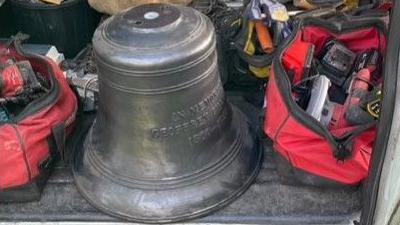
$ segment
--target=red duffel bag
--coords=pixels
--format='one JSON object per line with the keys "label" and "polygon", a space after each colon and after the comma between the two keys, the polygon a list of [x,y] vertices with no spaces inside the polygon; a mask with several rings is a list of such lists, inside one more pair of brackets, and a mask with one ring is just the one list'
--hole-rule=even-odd
{"label": "red duffel bag", "polygon": [[64,144],[65,136],[69,134],[73,128],[77,107],[77,100],[66,80],[61,69],[51,60],[43,56],[24,52],[18,40],[15,40],[11,43],[7,43],[0,44],[0,63],[5,64],[11,59],[16,62],[28,61],[32,67],[34,72],[39,73],[49,84],[49,90],[43,95],[29,103],[9,122],[0,122],[0,202],[21,201],[28,201],[38,199],[39,197],[54,161],[58,156],[65,157]]}
{"label": "red duffel bag", "polygon": [[[314,57],[318,56],[327,42],[331,40],[336,40],[342,43],[353,52],[358,53],[371,49],[375,49],[383,55],[386,47],[386,26],[380,19],[372,19],[361,18],[350,21],[340,22],[327,22],[326,20],[306,19],[298,24],[292,35],[283,45],[273,63],[271,74],[266,93],[266,107],[264,127],[265,133],[272,139],[274,148],[278,154],[280,162],[285,162],[294,170],[299,172],[291,174],[308,174],[312,177],[320,178],[328,183],[332,181],[337,184],[354,185],[359,183],[367,177],[369,168],[369,163],[376,133],[376,123],[346,127],[342,129],[330,130],[319,121],[310,115],[296,103],[292,85],[301,82],[307,55],[307,49],[311,43],[314,48]],[[312,179],[300,177],[298,181],[310,184]]]}

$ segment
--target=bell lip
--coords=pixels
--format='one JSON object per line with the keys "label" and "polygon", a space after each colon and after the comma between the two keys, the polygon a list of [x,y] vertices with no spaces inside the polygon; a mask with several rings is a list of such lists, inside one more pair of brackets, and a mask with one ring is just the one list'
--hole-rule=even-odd
{"label": "bell lip", "polygon": [[[248,125],[249,135],[253,134],[255,137],[249,137],[253,140],[254,144],[253,148],[247,150],[255,153],[252,154],[257,154],[256,158],[256,162],[253,167],[251,175],[248,178],[238,190],[233,194],[219,202],[205,208],[194,213],[186,213],[175,216],[158,218],[156,217],[142,217],[128,216],[123,213],[117,213],[114,211],[110,210],[101,203],[97,205],[81,187],[77,178],[79,173],[77,170],[78,165],[83,164],[83,157],[78,160],[79,155],[83,156],[83,144],[86,136],[81,137],[83,138],[77,148],[80,153],[76,153],[73,160],[72,171],[74,178],[74,182],[78,191],[90,204],[92,206],[98,210],[116,218],[120,218],[132,222],[146,223],[150,224],[169,223],[181,222],[182,221],[189,220],[204,216],[210,213],[218,210],[226,206],[231,203],[247,191],[248,188],[253,184],[259,173],[263,163],[263,157],[264,153],[260,135],[254,133],[254,128],[250,125]],[[234,161],[238,160],[246,150],[242,148],[240,153],[235,157],[237,157]],[[232,107],[236,113],[243,114],[240,110],[233,106]],[[124,186],[123,185],[115,183],[110,180],[106,180],[116,185]],[[225,169],[230,167],[228,165]]]}

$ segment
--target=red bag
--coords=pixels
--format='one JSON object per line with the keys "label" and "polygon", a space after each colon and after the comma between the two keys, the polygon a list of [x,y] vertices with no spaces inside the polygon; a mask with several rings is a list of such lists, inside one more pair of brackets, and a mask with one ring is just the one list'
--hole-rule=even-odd
{"label": "red bag", "polygon": [[35,72],[40,72],[51,84],[50,91],[39,98],[30,103],[16,116],[12,122],[0,124],[0,202],[15,201],[23,201],[37,199],[40,195],[41,189],[49,173],[54,157],[58,154],[64,154],[63,149],[65,136],[72,130],[77,109],[77,100],[66,80],[61,69],[51,60],[43,56],[23,52],[16,40],[14,47],[8,47],[4,45],[0,45],[0,62],[4,63],[7,59],[13,59],[14,61],[29,60],[32,67]]}
{"label": "red bag", "polygon": [[354,127],[329,132],[320,122],[308,114],[295,102],[291,90],[292,85],[289,79],[287,71],[293,71],[292,82],[293,84],[301,80],[303,68],[306,59],[307,47],[311,42],[315,47],[315,55],[319,54],[324,45],[328,40],[335,39],[340,41],[348,48],[357,53],[372,48],[377,49],[383,54],[385,50],[386,42],[385,35],[386,31],[385,24],[379,19],[360,19],[349,22],[330,23],[326,21],[314,19],[307,19],[298,25],[293,34],[280,50],[279,54],[274,60],[266,94],[267,105],[265,115],[264,131],[273,141],[274,149],[294,168],[328,180],[350,185],[357,184],[367,177],[376,128],[370,125]]}

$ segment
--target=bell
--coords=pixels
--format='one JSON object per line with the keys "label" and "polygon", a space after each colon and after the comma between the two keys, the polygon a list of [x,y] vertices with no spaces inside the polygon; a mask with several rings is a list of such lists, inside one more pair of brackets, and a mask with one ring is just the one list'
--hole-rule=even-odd
{"label": "bell", "polygon": [[137,222],[155,223],[174,222],[200,216],[220,208],[235,199],[249,187],[259,171],[262,159],[262,146],[251,129],[245,117],[238,109],[227,102],[218,73],[215,35],[213,26],[209,19],[199,12],[187,7],[162,4],[147,4],[130,9],[108,19],[99,26],[93,37],[93,48],[99,76],[99,103],[97,116],[84,142],[81,150],[76,154],[73,169],[76,185],[83,196],[94,206],[100,210],[111,215]]}

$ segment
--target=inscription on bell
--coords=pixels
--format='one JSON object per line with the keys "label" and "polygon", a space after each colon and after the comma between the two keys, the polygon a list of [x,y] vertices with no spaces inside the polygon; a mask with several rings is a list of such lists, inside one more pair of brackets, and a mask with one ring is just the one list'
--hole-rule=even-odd
{"label": "inscription on bell", "polygon": [[180,110],[172,113],[172,120],[175,121],[185,120],[186,118],[191,117],[199,113],[207,110],[210,106],[212,107],[218,101],[217,99],[218,97],[221,101],[221,98],[223,98],[223,90],[222,88],[219,84],[211,93],[210,95],[209,95],[201,101],[194,105],[186,109]]}
{"label": "inscription on bell", "polygon": [[188,108],[172,113],[172,118],[171,120],[173,125],[168,126],[159,128],[152,128],[151,133],[152,138],[165,138],[174,136],[184,132],[189,129],[198,128],[208,124],[211,121],[215,120],[218,114],[222,113],[223,115],[227,111],[220,112],[224,107],[225,101],[222,87],[218,85],[211,94],[198,103]]}
{"label": "inscription on bell", "polygon": [[222,128],[223,122],[226,118],[227,117],[227,113],[222,113],[222,115],[218,118],[214,124],[209,127],[207,127],[199,132],[189,137],[190,144],[194,145],[199,144],[204,141],[212,135],[214,131],[216,131]]}

